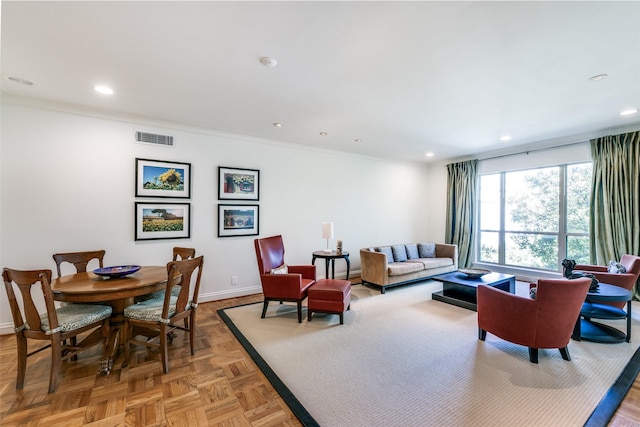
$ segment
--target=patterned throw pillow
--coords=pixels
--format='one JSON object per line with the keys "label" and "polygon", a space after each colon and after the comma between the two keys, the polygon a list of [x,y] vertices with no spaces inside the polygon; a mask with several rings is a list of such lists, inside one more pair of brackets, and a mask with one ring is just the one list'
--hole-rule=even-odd
{"label": "patterned throw pillow", "polygon": [[288,268],[286,264],[283,264],[280,266],[270,270],[270,273],[273,274],[288,274]]}
{"label": "patterned throw pillow", "polygon": [[417,246],[417,244],[406,244],[405,246],[408,260],[409,259],[415,259],[419,258],[419,254]]}
{"label": "patterned throw pillow", "polygon": [[394,262],[394,259],[391,247],[387,246],[383,247],[377,247],[376,250],[377,252],[384,253],[387,257],[387,262],[390,263]]}
{"label": "patterned throw pillow", "polygon": [[625,266],[620,263],[613,260],[610,260],[608,268],[608,272],[611,273],[618,274],[622,273],[626,273],[626,269]]}
{"label": "patterned throw pillow", "polygon": [[391,247],[393,255],[395,262],[402,262],[407,261],[407,255],[406,250],[404,245],[395,245]]}
{"label": "patterned throw pillow", "polygon": [[529,290],[529,295],[531,299],[536,299],[537,289],[537,287],[531,287]]}
{"label": "patterned throw pillow", "polygon": [[419,243],[418,246],[418,250],[420,258],[434,258],[435,256],[435,243]]}

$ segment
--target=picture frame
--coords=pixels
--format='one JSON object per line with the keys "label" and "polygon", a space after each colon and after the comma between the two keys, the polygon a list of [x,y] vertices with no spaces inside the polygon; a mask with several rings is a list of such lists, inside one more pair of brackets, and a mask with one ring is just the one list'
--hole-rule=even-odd
{"label": "picture frame", "polygon": [[188,199],[191,197],[191,164],[188,163],[136,158],[136,172],[135,197],[181,198]]}
{"label": "picture frame", "polygon": [[259,205],[233,204],[218,204],[218,237],[250,236],[259,235]]}
{"label": "picture frame", "polygon": [[190,203],[165,203],[143,202],[135,202],[135,241],[146,240],[173,239],[190,238],[191,224],[191,207]]}
{"label": "picture frame", "polygon": [[260,172],[259,170],[218,166],[218,199],[223,200],[240,200],[259,201],[260,179]]}

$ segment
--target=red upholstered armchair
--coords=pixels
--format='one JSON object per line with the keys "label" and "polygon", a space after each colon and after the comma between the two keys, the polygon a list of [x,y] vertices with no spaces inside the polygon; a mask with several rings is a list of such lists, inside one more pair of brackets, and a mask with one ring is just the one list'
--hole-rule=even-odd
{"label": "red upholstered armchair", "polygon": [[284,261],[284,248],[281,234],[280,235],[254,240],[255,249],[264,297],[264,303],[261,318],[265,317],[269,301],[288,301],[297,303],[298,323],[302,323],[302,302],[307,296],[309,287],[315,283],[316,275],[315,265],[286,265]]}
{"label": "red upholstered armchair", "polygon": [[537,287],[536,299],[522,297],[485,285],[479,285],[477,289],[477,306],[479,339],[485,341],[487,331],[509,342],[529,347],[529,358],[532,363],[538,363],[538,348],[558,348],[564,360],[571,360],[567,347],[591,282],[587,277],[580,279],[539,279]]}
{"label": "red upholstered armchair", "polygon": [[[626,254],[621,257],[620,263],[626,268],[626,273],[608,273],[608,266],[587,265],[577,264],[574,268],[574,272],[580,272],[591,273],[597,278],[599,282],[610,284],[624,288],[628,290],[632,290],[638,280],[640,273],[640,256]],[[609,303],[611,305],[620,308],[624,308],[625,302]]]}

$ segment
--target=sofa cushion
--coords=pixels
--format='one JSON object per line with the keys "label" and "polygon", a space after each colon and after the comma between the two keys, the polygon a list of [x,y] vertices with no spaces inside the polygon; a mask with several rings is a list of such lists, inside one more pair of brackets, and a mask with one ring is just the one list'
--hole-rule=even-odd
{"label": "sofa cushion", "polygon": [[394,262],[394,260],[392,250],[390,246],[385,246],[381,247],[377,247],[376,250],[377,252],[384,253],[387,257],[387,262],[390,263]]}
{"label": "sofa cushion", "polygon": [[394,245],[390,248],[392,249],[393,257],[395,262],[403,262],[407,260],[407,255],[406,250],[404,245]]}
{"label": "sofa cushion", "polygon": [[419,258],[419,254],[417,246],[417,244],[406,244],[405,247],[407,255],[408,260],[414,259],[418,259]]}
{"label": "sofa cushion", "polygon": [[419,257],[422,258],[434,258],[435,256],[435,243],[419,243],[418,246]]}
{"label": "sofa cushion", "polygon": [[450,258],[422,258],[414,260],[408,260],[407,263],[413,263],[422,265],[424,269],[430,269],[444,267],[451,265],[453,265],[453,260]]}
{"label": "sofa cushion", "polygon": [[388,264],[388,272],[389,276],[396,276],[415,272],[420,271],[424,269],[424,265],[422,263],[414,262],[394,262]]}

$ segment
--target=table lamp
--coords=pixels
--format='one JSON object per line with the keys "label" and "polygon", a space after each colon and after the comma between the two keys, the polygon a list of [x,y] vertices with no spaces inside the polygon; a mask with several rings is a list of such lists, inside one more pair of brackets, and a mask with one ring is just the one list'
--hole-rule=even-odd
{"label": "table lamp", "polygon": [[334,236],[334,226],[333,222],[323,222],[322,225],[322,236],[327,242],[326,249],[322,250],[326,253],[330,253],[332,249],[329,249],[329,239],[333,238]]}

